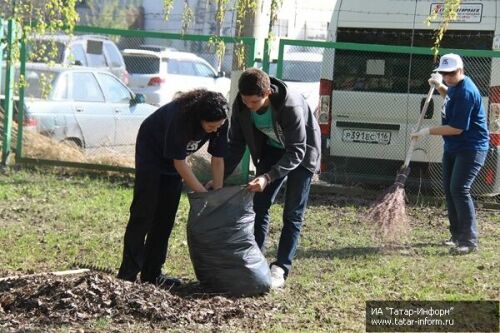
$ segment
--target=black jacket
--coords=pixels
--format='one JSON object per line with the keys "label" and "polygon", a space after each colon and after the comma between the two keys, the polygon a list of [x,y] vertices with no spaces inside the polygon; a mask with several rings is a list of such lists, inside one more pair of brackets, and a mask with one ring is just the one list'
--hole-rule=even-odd
{"label": "black jacket", "polygon": [[[278,139],[285,149],[285,153],[278,163],[272,167],[268,174],[272,180],[283,177],[300,165],[314,173],[319,171],[320,163],[321,139],[319,126],[315,117],[302,95],[289,90],[285,83],[275,78],[271,78],[271,84],[272,94],[269,96],[272,108],[272,117],[274,130]],[[225,176],[230,175],[239,163],[245,151],[245,147],[248,146],[253,161],[256,166],[262,157],[261,154],[263,145],[267,142],[267,137],[253,125],[251,118],[251,112],[243,103],[239,93],[233,104],[228,137],[228,149],[225,159]]]}

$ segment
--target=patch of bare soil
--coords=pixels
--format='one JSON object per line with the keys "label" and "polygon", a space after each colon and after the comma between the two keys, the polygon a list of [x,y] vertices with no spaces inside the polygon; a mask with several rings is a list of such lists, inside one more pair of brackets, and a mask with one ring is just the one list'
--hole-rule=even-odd
{"label": "patch of bare soil", "polygon": [[0,331],[23,331],[35,329],[61,327],[77,327],[92,319],[106,318],[116,324],[148,323],[151,327],[159,329],[198,326],[213,328],[235,324],[242,328],[246,327],[255,332],[267,320],[261,320],[272,314],[276,307],[268,303],[268,297],[235,299],[217,295],[205,294],[197,284],[185,284],[176,289],[164,290],[150,284],[139,284],[120,280],[108,274],[90,272],[84,274],[64,276],[42,275],[16,278],[0,281]]}

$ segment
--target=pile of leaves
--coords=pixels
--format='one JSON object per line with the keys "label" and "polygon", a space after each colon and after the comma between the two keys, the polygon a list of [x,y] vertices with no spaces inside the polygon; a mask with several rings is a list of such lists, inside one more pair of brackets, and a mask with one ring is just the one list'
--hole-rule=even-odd
{"label": "pile of leaves", "polygon": [[236,319],[239,324],[246,322],[256,329],[262,318],[270,316],[275,308],[266,301],[267,297],[234,299],[218,295],[205,294],[197,284],[189,283],[172,290],[165,290],[150,284],[142,284],[123,281],[107,274],[90,272],[84,274],[63,276],[41,275],[16,278],[0,281],[0,330],[19,330],[32,328],[77,325],[93,319],[107,318],[114,323],[131,324],[138,322],[146,322],[157,328],[168,328],[200,325],[213,328],[231,324],[231,320]]}

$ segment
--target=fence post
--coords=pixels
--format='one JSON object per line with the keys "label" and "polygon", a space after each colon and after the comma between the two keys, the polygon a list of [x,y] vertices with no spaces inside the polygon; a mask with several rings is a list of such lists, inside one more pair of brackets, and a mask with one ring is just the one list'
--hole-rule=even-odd
{"label": "fence post", "polygon": [[10,153],[11,136],[12,126],[13,106],[14,76],[15,70],[13,58],[13,47],[15,42],[16,28],[15,21],[12,19],[8,19],[8,28],[7,45],[8,49],[6,68],[5,94],[4,107],[5,112],[4,117],[3,132],[1,165],[5,166]]}
{"label": "fence post", "polygon": [[0,17],[0,96],[2,93],[2,75],[3,69],[2,71],[3,57],[3,51],[5,47],[5,44],[3,39],[4,35],[4,22],[3,18]]}
{"label": "fence post", "polygon": [[18,115],[18,128],[17,135],[16,158],[16,163],[22,158],[23,152],[23,139],[24,117],[24,100],[25,96],[26,76],[26,70],[27,54],[26,43],[23,35],[20,46],[20,72],[19,77],[24,78],[23,82],[19,85],[19,99],[17,107]]}

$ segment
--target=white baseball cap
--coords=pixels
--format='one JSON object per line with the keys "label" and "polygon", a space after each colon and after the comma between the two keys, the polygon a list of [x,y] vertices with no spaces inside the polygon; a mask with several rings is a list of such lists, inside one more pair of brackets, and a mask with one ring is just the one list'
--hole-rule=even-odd
{"label": "white baseball cap", "polygon": [[434,69],[434,72],[452,72],[458,69],[459,68],[463,68],[463,62],[460,56],[456,54],[450,53],[451,54],[446,54],[442,56],[441,55],[439,66],[438,68]]}

